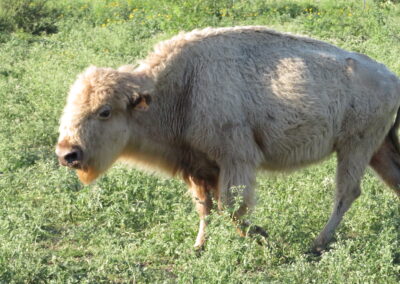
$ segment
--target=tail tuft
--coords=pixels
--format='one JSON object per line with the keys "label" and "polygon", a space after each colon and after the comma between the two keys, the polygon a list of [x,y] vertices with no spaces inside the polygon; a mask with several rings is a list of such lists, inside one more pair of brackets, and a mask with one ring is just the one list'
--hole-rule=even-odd
{"label": "tail tuft", "polygon": [[397,131],[399,127],[400,123],[400,108],[397,113],[396,118],[394,124],[390,130],[388,134],[388,136],[391,141],[396,149],[399,154],[400,152],[400,146],[399,139],[397,135]]}

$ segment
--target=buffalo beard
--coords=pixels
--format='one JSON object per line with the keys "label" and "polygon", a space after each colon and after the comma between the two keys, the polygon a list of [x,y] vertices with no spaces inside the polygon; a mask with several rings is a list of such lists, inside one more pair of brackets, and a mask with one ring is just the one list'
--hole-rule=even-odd
{"label": "buffalo beard", "polygon": [[102,173],[93,168],[87,168],[85,169],[81,169],[77,170],[77,173],[78,177],[83,184],[87,185],[89,184],[97,178],[97,177]]}

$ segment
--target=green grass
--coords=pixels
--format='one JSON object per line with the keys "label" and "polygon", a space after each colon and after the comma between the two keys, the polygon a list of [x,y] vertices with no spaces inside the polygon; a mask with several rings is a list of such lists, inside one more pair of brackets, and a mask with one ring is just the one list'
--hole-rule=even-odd
{"label": "green grass", "polygon": [[133,62],[145,56],[153,44],[178,32],[206,26],[265,25],[283,31],[305,34],[331,42],[347,49],[362,52],[385,64],[400,76],[400,1],[367,1],[364,9],[362,1],[315,1],[215,0],[118,1],[82,0],[60,1],[52,0],[20,1],[0,0],[0,283],[44,282],[67,283],[129,282],[146,283],[398,283],[400,279],[400,211],[398,198],[368,171],[363,181],[363,194],[346,215],[331,249],[319,258],[311,257],[306,253],[313,239],[322,228],[330,213],[334,188],[335,158],[291,175],[273,177],[260,173],[258,177],[258,205],[250,220],[268,230],[269,238],[266,245],[260,247],[254,239],[239,237],[226,215],[212,214],[206,250],[199,254],[192,249],[198,226],[198,218],[184,184],[178,180],[150,175],[119,165],[93,185],[83,187],[72,172],[59,167],[54,154],[58,122],[68,89],[78,73],[91,64],[114,67]]}

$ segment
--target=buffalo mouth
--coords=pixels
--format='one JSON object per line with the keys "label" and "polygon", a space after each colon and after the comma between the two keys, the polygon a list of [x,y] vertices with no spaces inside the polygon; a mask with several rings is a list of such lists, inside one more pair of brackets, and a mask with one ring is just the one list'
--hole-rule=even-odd
{"label": "buffalo mouth", "polygon": [[69,162],[62,159],[59,159],[60,164],[63,166],[65,166],[69,168],[79,170],[79,169],[83,169],[82,163],[79,161],[75,161]]}

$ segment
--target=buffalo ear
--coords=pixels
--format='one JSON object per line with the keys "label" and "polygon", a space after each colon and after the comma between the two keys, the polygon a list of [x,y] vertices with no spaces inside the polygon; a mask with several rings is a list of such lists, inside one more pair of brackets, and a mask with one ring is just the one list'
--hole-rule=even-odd
{"label": "buffalo ear", "polygon": [[130,107],[135,110],[140,111],[147,111],[151,102],[151,96],[148,94],[141,94],[135,93],[132,97],[130,101]]}

